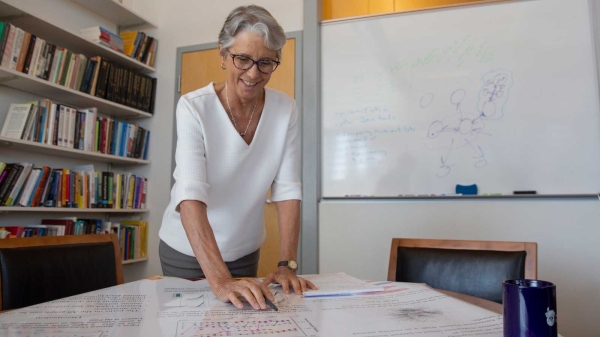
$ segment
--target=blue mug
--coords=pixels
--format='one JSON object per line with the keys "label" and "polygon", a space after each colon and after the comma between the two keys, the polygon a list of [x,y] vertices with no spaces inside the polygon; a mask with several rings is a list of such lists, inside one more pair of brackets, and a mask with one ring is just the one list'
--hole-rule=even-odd
{"label": "blue mug", "polygon": [[553,283],[537,280],[508,280],[503,283],[504,336],[505,337],[558,337],[557,326],[556,287]]}

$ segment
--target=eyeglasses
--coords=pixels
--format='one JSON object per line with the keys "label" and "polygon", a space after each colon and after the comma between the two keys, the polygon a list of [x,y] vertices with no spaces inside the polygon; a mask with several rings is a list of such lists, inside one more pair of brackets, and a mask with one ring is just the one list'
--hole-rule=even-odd
{"label": "eyeglasses", "polygon": [[263,59],[256,61],[244,55],[234,54],[229,54],[232,58],[234,66],[240,70],[248,70],[252,68],[256,64],[259,71],[265,74],[270,74],[276,70],[280,62],[268,59]]}

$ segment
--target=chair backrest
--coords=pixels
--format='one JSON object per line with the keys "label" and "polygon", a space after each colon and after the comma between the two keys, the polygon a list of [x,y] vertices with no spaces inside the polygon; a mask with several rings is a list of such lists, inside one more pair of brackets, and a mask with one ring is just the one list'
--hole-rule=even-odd
{"label": "chair backrest", "polygon": [[117,234],[98,234],[96,235],[74,235],[54,237],[41,237],[6,239],[0,240],[0,310],[9,310],[37,304],[83,293],[117,285],[123,283],[122,263]]}
{"label": "chair backrest", "polygon": [[537,244],[529,242],[507,242],[485,241],[412,239],[401,239],[397,238],[392,240],[388,274],[388,281],[425,283],[434,288],[452,291],[482,298],[502,304],[502,283],[508,279],[537,279]]}

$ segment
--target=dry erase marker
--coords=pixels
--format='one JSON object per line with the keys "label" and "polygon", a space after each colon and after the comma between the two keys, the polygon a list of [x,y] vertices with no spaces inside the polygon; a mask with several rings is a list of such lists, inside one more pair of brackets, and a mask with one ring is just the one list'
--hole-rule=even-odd
{"label": "dry erase marker", "polygon": [[524,194],[533,195],[537,194],[537,192],[532,190],[533,191],[514,191],[514,194],[522,194],[520,195]]}

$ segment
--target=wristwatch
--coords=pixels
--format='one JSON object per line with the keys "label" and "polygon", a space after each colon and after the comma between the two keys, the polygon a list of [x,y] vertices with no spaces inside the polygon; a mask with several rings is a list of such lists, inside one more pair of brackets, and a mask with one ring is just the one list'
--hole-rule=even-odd
{"label": "wristwatch", "polygon": [[278,263],[278,267],[286,267],[293,271],[296,271],[298,268],[298,264],[296,260],[290,259],[291,260],[282,261]]}

